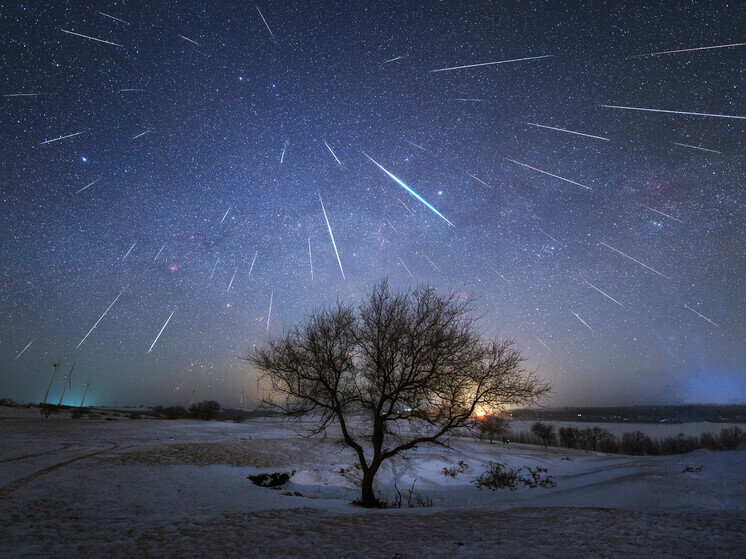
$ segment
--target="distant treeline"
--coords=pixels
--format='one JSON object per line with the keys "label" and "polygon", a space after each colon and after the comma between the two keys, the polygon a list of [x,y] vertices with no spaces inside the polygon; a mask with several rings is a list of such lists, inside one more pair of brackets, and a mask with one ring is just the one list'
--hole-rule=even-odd
{"label": "distant treeline", "polygon": [[527,421],[563,421],[669,423],[701,421],[720,422],[746,422],[746,404],[731,405],[697,404],[681,405],[633,406],[599,407],[574,407],[547,409],[517,409],[512,411],[512,418]]}
{"label": "distant treeline", "polygon": [[555,446],[559,443],[561,447],[594,451],[635,455],[661,455],[684,454],[698,449],[719,450],[734,450],[746,442],[746,433],[738,427],[723,428],[718,435],[710,432],[703,433],[698,437],[685,435],[681,433],[676,436],[654,439],[640,431],[624,432],[620,439],[606,429],[597,426],[585,428],[562,427],[557,430],[551,424],[536,422],[531,426],[531,432],[514,433],[509,439],[514,442]]}

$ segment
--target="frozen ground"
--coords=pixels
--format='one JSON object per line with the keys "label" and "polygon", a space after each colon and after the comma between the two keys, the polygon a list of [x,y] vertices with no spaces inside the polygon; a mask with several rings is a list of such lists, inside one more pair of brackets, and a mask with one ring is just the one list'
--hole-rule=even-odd
{"label": "frozen ground", "polygon": [[[740,557],[746,547],[746,451],[718,452],[702,451],[671,457],[633,457],[519,445],[487,444],[468,438],[452,440],[451,449],[424,447],[391,464],[379,474],[378,496],[393,501],[395,479],[406,504],[410,488],[433,507],[366,510],[349,503],[359,495],[354,456],[334,442],[336,437],[305,439],[296,434],[297,425],[278,419],[257,419],[239,424],[195,421],[38,419],[37,410],[0,410],[0,498],[0,557],[376,557],[387,558],[444,557]],[[550,489],[486,490],[471,483],[491,460],[514,466],[545,466],[558,485]],[[294,472],[290,483],[278,490],[256,487],[246,477],[257,472]],[[442,471],[461,462],[469,466],[453,478]]]}

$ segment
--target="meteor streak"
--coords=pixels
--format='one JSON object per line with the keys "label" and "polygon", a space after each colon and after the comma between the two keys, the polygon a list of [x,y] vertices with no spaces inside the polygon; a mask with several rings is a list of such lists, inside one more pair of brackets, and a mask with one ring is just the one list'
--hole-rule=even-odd
{"label": "meteor streak", "polygon": [[32,339],[16,357],[15,360],[17,360],[30,346],[34,340]]}
{"label": "meteor streak", "polygon": [[264,23],[268,30],[274,42],[275,41],[276,43],[276,39],[272,31],[262,13],[258,6],[256,6],[259,14]]}
{"label": "meteor streak", "polygon": [[272,289],[271,293],[271,297],[270,299],[268,315],[266,328],[266,332],[268,332],[269,328],[270,321],[272,308],[273,299],[273,295],[274,289]]}
{"label": "meteor streak", "polygon": [[385,64],[399,60],[403,58],[403,56],[397,56],[397,57],[387,60],[383,62]]}
{"label": "meteor streak", "polygon": [[593,190],[592,188],[577,182],[559,176],[539,169],[517,161],[510,159],[506,158],[506,160],[541,173],[545,174],[564,181],[573,184],[577,185],[589,190]]}
{"label": "meteor streak", "polygon": [[711,153],[720,154],[723,152],[715,150],[714,150],[692,145],[675,142],[671,142],[672,144],[683,147],[694,149]]}
{"label": "meteor streak", "polygon": [[548,126],[529,122],[525,122],[525,124],[537,127],[544,128],[561,132],[582,136],[601,140],[606,141],[610,141],[610,139],[604,137],[587,134],[569,130],[565,129]]}
{"label": "meteor streak", "polygon": [[198,46],[202,46],[197,42],[191,39],[180,34],[179,33],[179,37],[180,37],[191,43],[192,43]]}
{"label": "meteor streak", "polygon": [[551,353],[552,351],[550,347],[534,334],[534,336],[547,350]]}
{"label": "meteor streak", "polygon": [[623,308],[623,305],[615,299],[594,285],[587,281],[586,282],[587,284],[595,290],[597,291],[618,305]]}
{"label": "meteor streak", "polygon": [[148,129],[130,138],[132,139],[136,139],[149,133],[151,130]]}
{"label": "meteor streak", "polygon": [[632,257],[621,251],[603,242],[599,244],[601,244],[609,248],[627,258],[640,265],[667,279],[671,279],[670,277],[665,275],[661,273],[649,266]]}
{"label": "meteor streak", "polygon": [[507,281],[507,280],[504,275],[500,273],[497,269],[494,268],[494,266],[490,265],[490,268],[499,276],[504,280]]}
{"label": "meteor streak", "polygon": [[703,315],[698,312],[692,308],[687,305],[689,304],[685,304],[684,307],[691,311],[703,319],[707,321],[715,326],[719,328],[719,326],[710,319]]}
{"label": "meteor streak", "polygon": [[398,258],[399,262],[403,265],[405,269],[411,278],[414,279],[414,277],[411,272],[403,261],[399,256]]}
{"label": "meteor streak", "polygon": [[733,44],[729,44],[710,46],[675,50],[665,51],[650,53],[646,54],[636,55],[638,57],[677,53],[686,52],[706,50],[724,48],[736,47],[746,45],[746,43],[737,43]]}
{"label": "meteor streak", "polygon": [[509,63],[532,60],[541,59],[546,58],[553,57],[553,55],[541,55],[543,56],[527,57],[523,58],[506,60],[482,63],[467,65],[457,66],[432,70],[430,70],[430,73],[440,72],[453,70],[470,68]]}
{"label": "meteor streak", "polygon": [[577,314],[573,311],[571,311],[574,316],[587,327],[592,331],[593,329]]}
{"label": "meteor streak", "polygon": [[414,217],[415,215],[406,205],[402,200],[398,199],[400,202],[410,214]]}
{"label": "meteor streak", "polygon": [[77,194],[85,190],[91,186],[95,184],[99,181],[101,177],[100,177],[95,180],[82,188],[76,191],[76,195]]}
{"label": "meteor streak", "polygon": [[398,231],[391,223],[388,219],[387,217],[386,220],[387,222],[391,227],[397,234],[399,233]]}
{"label": "meteor streak", "polygon": [[99,14],[103,16],[122,23],[126,25],[129,25],[129,23],[121,19],[102,12],[98,11]]}
{"label": "meteor streak", "polygon": [[116,91],[120,93],[123,92],[140,92],[144,91],[142,89],[132,88],[123,88],[125,89],[120,89]]}
{"label": "meteor streak", "polygon": [[362,153],[399,185],[401,186],[413,196],[425,205],[432,211],[453,227],[456,227],[436,209],[429,203],[412,189],[397,177],[391,173],[382,166],[367,154],[364,152]]}
{"label": "meteor streak", "polygon": [[4,97],[24,97],[37,96],[41,94],[37,93],[16,93],[14,94],[4,94]]}
{"label": "meteor streak", "polygon": [[421,149],[419,150],[427,151],[426,148],[423,147],[419,145],[414,143],[407,140],[405,140],[406,142],[415,147]]}
{"label": "meteor streak", "polygon": [[682,221],[682,220],[676,218],[668,214],[664,213],[652,208],[645,205],[642,206],[645,207],[645,208],[662,215],[678,222],[684,223]]}
{"label": "meteor streak", "polygon": [[485,182],[474,175],[470,173],[467,173],[469,176],[485,186],[489,188],[493,188],[493,187]]}
{"label": "meteor streak", "polygon": [[226,293],[228,293],[230,290],[236,274],[237,272],[237,268],[236,270],[235,268],[234,273],[229,283]]}
{"label": "meteor streak", "polygon": [[313,267],[312,257],[311,248],[310,237],[308,237],[308,251],[309,255],[310,271],[312,281],[314,280]]}
{"label": "meteor streak", "polygon": [[124,261],[133,249],[136,244],[136,241],[129,249],[122,259],[122,261]]}
{"label": "meteor streak", "polygon": [[176,309],[174,309],[166,321],[150,347],[148,351],[148,353],[150,353],[157,342],[159,338],[169,322],[171,318],[175,312]]}
{"label": "meteor streak", "polygon": [[340,166],[342,165],[340,160],[337,157],[332,149],[329,145],[325,140],[323,140],[326,146],[329,150],[337,162]]}
{"label": "meteor streak", "polygon": [[62,136],[60,137],[44,141],[37,145],[43,145],[55,142],[61,140],[73,137],[87,132],[87,130],[80,132]]}
{"label": "meteor streak", "polygon": [[117,296],[114,300],[104,312],[76,347],[77,350],[96,327],[98,324],[104,317],[120,297],[124,291],[124,288]]}
{"label": "meteor streak", "polygon": [[285,144],[284,144],[282,149],[280,163],[282,166],[284,159],[284,157],[287,145]]}
{"label": "meteor streak", "polygon": [[429,257],[425,256],[425,257],[428,261],[435,269],[436,270],[440,272],[441,271],[436,264],[432,262],[432,261]]}
{"label": "meteor streak", "polygon": [[600,107],[617,109],[650,112],[673,114],[719,118],[734,119],[746,120],[746,116],[740,116],[716,114],[692,112],[677,111],[657,109],[643,108],[623,106],[599,105]]}
{"label": "meteor streak", "polygon": [[228,213],[230,209],[231,208],[228,208],[225,213],[220,223],[223,223],[228,214]]}
{"label": "meteor streak", "polygon": [[118,47],[123,47],[123,45],[97,38],[81,34],[66,30],[61,28],[60,31],[69,34],[80,37],[99,42],[111,45]]}
{"label": "meteor streak", "polygon": [[259,251],[255,251],[250,267],[249,274],[250,277],[251,275],[251,274],[253,270],[254,264],[256,260],[258,252]]}
{"label": "meteor streak", "polygon": [[209,279],[212,279],[216,268],[219,261],[219,259],[217,259],[215,263],[211,273]]}
{"label": "meteor streak", "polygon": [[333,235],[332,231],[322,199],[319,193],[319,197],[326,222],[330,236],[335,252],[341,272],[344,280],[346,280],[337,248]]}
{"label": "meteor streak", "polygon": [[546,236],[560,245],[564,246],[563,243],[562,243],[544,231],[542,229],[538,228],[537,229]]}
{"label": "meteor streak", "polygon": [[161,248],[156,255],[154,259],[154,261],[157,260],[158,256],[160,255],[162,251],[165,247],[167,243],[168,242],[164,242],[164,243]]}
{"label": "meteor streak", "polygon": [[465,102],[484,102],[484,99],[472,98],[455,98],[452,100],[456,101]]}

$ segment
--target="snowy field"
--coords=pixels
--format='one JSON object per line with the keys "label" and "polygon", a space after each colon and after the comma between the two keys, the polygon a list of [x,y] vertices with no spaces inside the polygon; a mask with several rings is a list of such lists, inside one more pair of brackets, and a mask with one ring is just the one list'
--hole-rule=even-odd
{"label": "snowy field", "polygon": [[[402,494],[402,509],[365,510],[350,503],[359,496],[358,475],[353,454],[337,444],[334,433],[325,439],[299,437],[297,424],[270,418],[248,420],[243,423],[151,420],[39,419],[37,410],[0,409],[0,557],[371,557],[375,558],[470,557],[737,557],[746,549],[746,451],[716,452],[702,450],[682,456],[634,457],[555,448],[483,443],[468,437],[451,440],[450,449],[423,447],[385,466],[378,476],[377,496],[393,502],[397,486]],[[557,487],[490,491],[472,483],[492,460],[517,467],[545,467]],[[276,490],[253,485],[246,476],[264,472],[295,472],[289,483]],[[407,509],[407,502],[419,499],[433,506]],[[454,466],[455,476],[442,473]]]}

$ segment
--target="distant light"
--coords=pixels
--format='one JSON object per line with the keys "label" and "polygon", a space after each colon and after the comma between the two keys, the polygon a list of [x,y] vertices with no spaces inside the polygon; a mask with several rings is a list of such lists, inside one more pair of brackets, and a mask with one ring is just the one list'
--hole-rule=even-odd
{"label": "distant light", "polygon": [[88,161],[87,157],[83,156],[82,155],[81,160],[82,162],[86,163]]}

